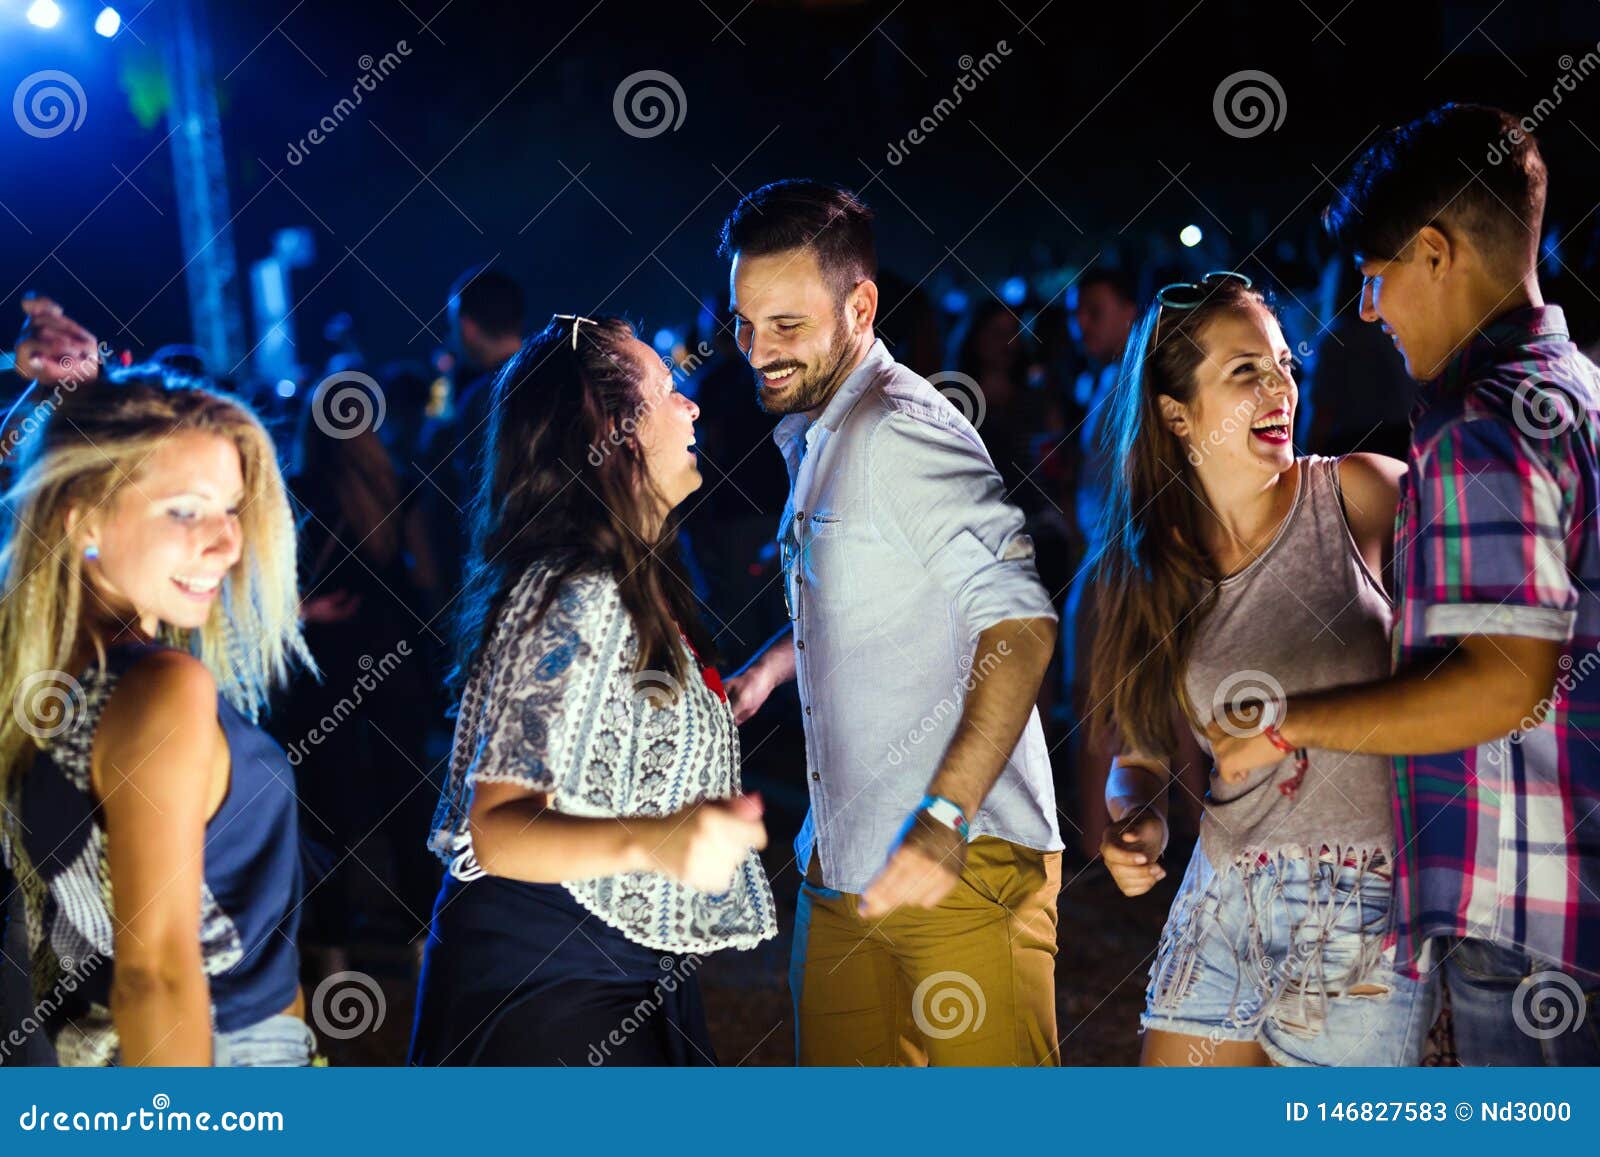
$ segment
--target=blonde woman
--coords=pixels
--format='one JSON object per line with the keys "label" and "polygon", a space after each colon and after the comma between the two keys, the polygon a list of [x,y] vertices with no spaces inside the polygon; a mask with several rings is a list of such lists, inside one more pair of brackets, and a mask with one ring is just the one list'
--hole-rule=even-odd
{"label": "blonde woman", "polygon": [[311,664],[298,630],[293,521],[271,441],[257,418],[243,405],[197,384],[170,385],[153,373],[135,371],[115,380],[101,377],[52,391],[17,446],[0,545],[0,725],[0,853],[23,893],[33,981],[44,1026],[63,1065],[306,1065],[314,1042],[303,1018],[295,941],[301,888],[293,779],[283,751],[254,723],[272,685],[284,681],[291,657]]}

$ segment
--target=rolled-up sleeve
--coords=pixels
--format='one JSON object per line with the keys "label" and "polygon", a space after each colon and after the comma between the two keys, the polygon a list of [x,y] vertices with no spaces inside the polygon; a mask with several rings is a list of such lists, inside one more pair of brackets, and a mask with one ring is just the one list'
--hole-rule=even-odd
{"label": "rolled-up sleeve", "polygon": [[1006,620],[1057,617],[1050,598],[1037,574],[1032,541],[1023,531],[1023,514],[1006,500],[1001,478],[984,453],[958,429],[899,410],[878,421],[869,443],[868,471],[871,517],[876,531],[892,545],[907,552],[950,597],[972,630],[979,632]]}
{"label": "rolled-up sleeve", "polygon": [[1427,637],[1450,638],[1473,634],[1523,636],[1565,642],[1572,636],[1579,594],[1567,564],[1566,545],[1574,504],[1547,463],[1531,452],[1514,425],[1496,417],[1461,422],[1443,431],[1416,479],[1421,531],[1412,553],[1424,568],[1414,589],[1424,604],[1423,627]]}

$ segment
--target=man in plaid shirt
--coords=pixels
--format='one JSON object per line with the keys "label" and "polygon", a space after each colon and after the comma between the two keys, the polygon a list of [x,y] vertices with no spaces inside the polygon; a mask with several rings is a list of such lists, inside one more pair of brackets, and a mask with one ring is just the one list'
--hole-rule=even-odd
{"label": "man in plaid shirt", "polygon": [[1219,773],[1229,776],[1284,758],[1274,743],[1396,756],[1396,938],[1400,957],[1426,972],[1443,966],[1461,1060],[1469,1064],[1598,1064],[1600,1054],[1600,631],[1600,371],[1576,350],[1559,307],[1544,304],[1535,272],[1547,174],[1536,144],[1512,116],[1481,106],[1449,105],[1384,135],[1356,164],[1324,215],[1331,235],[1353,252],[1363,275],[1362,317],[1383,324],[1421,386],[1397,527],[1395,675],[1383,682],[1290,699],[1267,734],[1223,741],[1216,753]]}

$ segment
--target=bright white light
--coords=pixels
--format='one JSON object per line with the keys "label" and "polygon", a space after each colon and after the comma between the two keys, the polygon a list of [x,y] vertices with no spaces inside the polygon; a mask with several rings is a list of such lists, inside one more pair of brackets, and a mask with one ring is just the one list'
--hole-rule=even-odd
{"label": "bright white light", "polygon": [[1180,242],[1186,247],[1194,247],[1200,243],[1203,238],[1202,230],[1198,226],[1191,224],[1186,226],[1180,231],[1179,238]]}
{"label": "bright white light", "polygon": [[96,17],[94,28],[99,35],[108,38],[114,37],[120,29],[122,21],[119,13],[113,7],[105,6]]}
{"label": "bright white light", "polygon": [[26,18],[37,27],[48,29],[56,26],[62,14],[60,7],[52,0],[35,0],[26,11]]}

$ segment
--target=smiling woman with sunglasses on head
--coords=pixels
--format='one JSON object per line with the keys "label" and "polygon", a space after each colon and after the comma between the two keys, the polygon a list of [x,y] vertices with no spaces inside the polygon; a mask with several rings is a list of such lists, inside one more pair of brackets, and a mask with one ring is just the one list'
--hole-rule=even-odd
{"label": "smiling woman with sunglasses on head", "polygon": [[[1158,862],[1168,840],[1163,810],[1178,726],[1191,726],[1203,743],[1207,724],[1273,708],[1288,694],[1368,679],[1387,670],[1390,604],[1381,586],[1403,465],[1374,455],[1297,458],[1291,440],[1297,396],[1290,352],[1266,300],[1242,274],[1222,273],[1162,289],[1133,334],[1105,419],[1108,459],[1120,464],[1112,482],[1098,567],[1102,616],[1093,663],[1094,725],[1121,742],[1105,795],[1113,823],[1102,846],[1106,864],[1123,893],[1140,896],[1166,874]],[[1281,761],[1233,784],[1212,776],[1198,843],[1167,921],[1151,972],[1143,1023],[1145,1064],[1410,1065],[1418,1060],[1431,1014],[1429,990],[1397,971],[1388,939],[1394,842],[1389,764],[1384,758],[1284,749]]]}
{"label": "smiling woman with sunglasses on head", "polygon": [[756,852],[766,841],[758,799],[740,795],[738,733],[696,616],[693,595],[676,570],[671,512],[702,484],[692,446],[697,406],[675,390],[672,374],[623,320],[559,316],[510,360],[495,380],[487,453],[482,459],[455,679],[463,685],[450,770],[430,844],[451,869],[435,907],[411,1052],[412,1064],[713,1064],[695,970],[704,954],[726,947],[748,948],[776,934],[772,895]]}
{"label": "smiling woman with sunglasses on head", "polygon": [[284,752],[253,722],[272,685],[283,683],[291,656],[310,664],[298,630],[293,523],[272,443],[258,419],[240,403],[195,383],[168,384],[158,372],[135,371],[59,389],[54,410],[21,446],[0,554],[0,772],[0,849],[24,896],[34,989],[62,1065],[307,1065],[314,1042],[303,1018],[295,940],[301,884],[293,778]]}

